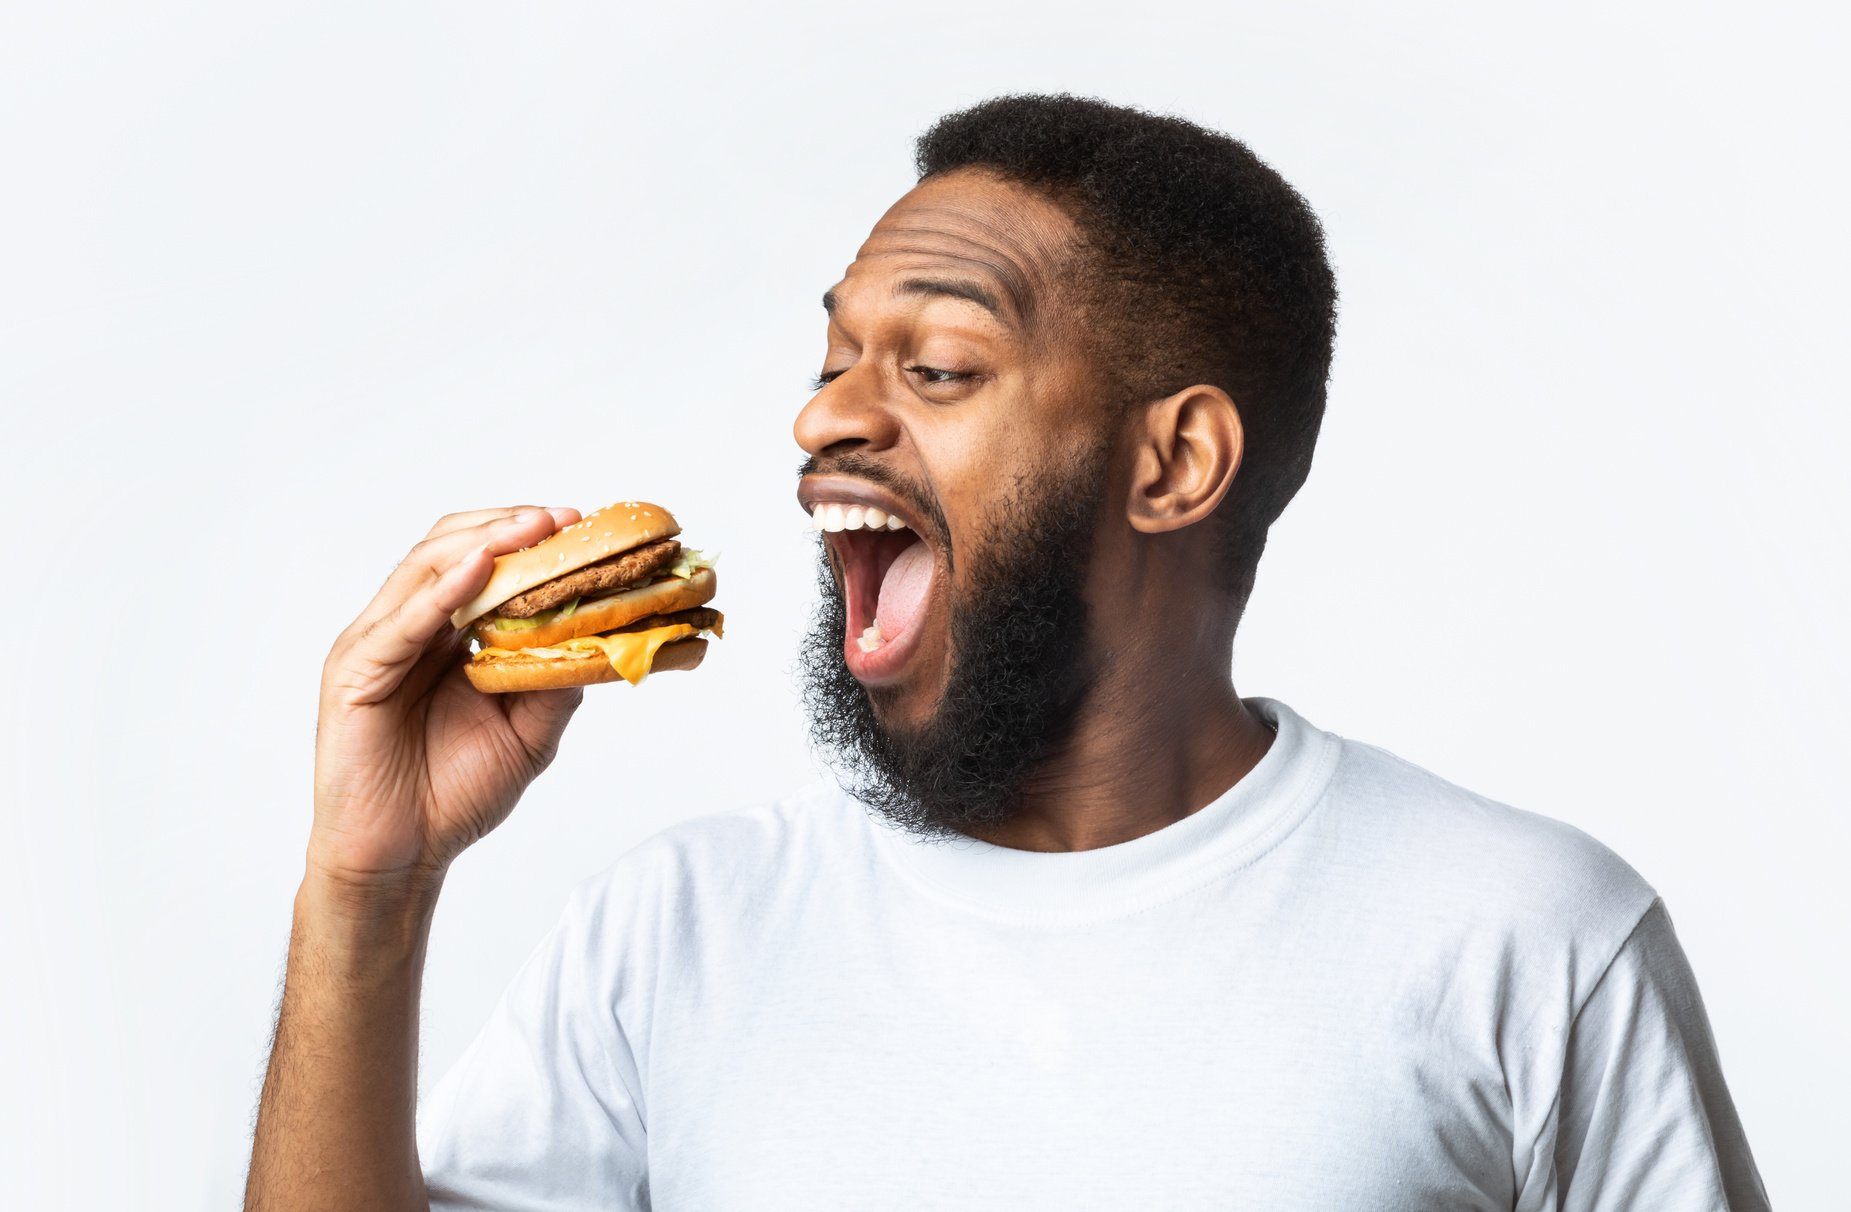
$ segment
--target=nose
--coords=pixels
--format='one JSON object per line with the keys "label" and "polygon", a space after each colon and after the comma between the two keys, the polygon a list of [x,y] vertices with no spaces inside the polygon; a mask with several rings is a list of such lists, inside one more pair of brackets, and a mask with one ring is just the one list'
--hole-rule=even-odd
{"label": "nose", "polygon": [[896,443],[900,431],[896,418],[882,398],[881,387],[873,367],[865,364],[851,368],[820,389],[799,412],[793,427],[793,436],[800,447],[814,457],[827,450],[872,452],[887,449]]}

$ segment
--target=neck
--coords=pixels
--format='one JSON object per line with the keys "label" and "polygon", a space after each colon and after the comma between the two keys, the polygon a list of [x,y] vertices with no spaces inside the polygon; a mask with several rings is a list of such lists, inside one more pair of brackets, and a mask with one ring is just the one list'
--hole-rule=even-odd
{"label": "neck", "polygon": [[1275,734],[1245,705],[1226,674],[1228,654],[1224,649],[1216,661],[1170,660],[1157,667],[1136,659],[1113,662],[1088,694],[1068,741],[1037,768],[1023,788],[1019,810],[1009,821],[974,834],[982,840],[1010,848],[1039,851],[1076,851],[1118,844],[1164,828],[1206,806],[1244,777],[1266,753]]}

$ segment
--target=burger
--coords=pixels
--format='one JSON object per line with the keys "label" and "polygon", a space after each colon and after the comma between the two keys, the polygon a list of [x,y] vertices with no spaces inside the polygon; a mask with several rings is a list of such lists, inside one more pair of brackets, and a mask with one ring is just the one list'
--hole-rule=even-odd
{"label": "burger", "polygon": [[706,605],[717,590],[712,560],[677,541],[680,528],[671,514],[654,504],[627,500],[596,511],[532,546],[497,558],[484,590],[450,616],[456,629],[472,628],[477,647],[464,670],[479,691],[494,693],[573,687],[622,680],[637,685],[651,672],[697,667],[705,655],[706,635],[721,636],[724,616]]}

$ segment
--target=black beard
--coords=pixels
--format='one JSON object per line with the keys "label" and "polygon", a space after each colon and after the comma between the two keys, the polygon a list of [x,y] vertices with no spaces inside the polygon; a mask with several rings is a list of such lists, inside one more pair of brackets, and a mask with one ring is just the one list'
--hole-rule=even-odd
{"label": "black beard", "polygon": [[821,548],[820,602],[800,653],[802,695],[815,745],[849,793],[896,825],[929,840],[976,835],[1016,816],[1024,783],[1037,765],[1069,737],[1080,706],[1095,677],[1085,661],[1088,614],[1082,592],[1103,485],[1104,450],[1044,476],[1037,496],[1004,498],[987,518],[981,543],[959,555],[970,587],[951,602],[952,667],[937,710],[925,725],[901,732],[880,723],[867,690],[849,673],[844,657],[846,613],[843,595]]}

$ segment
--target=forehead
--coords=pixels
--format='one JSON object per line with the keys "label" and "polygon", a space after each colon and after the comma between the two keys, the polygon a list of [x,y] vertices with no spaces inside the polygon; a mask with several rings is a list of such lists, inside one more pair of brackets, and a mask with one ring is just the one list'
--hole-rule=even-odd
{"label": "forehead", "polygon": [[962,170],[924,181],[899,200],[879,220],[839,282],[825,298],[831,308],[837,300],[875,301],[896,295],[962,293],[915,289],[921,284],[975,288],[971,294],[995,303],[1001,322],[1028,328],[1052,295],[1077,242],[1077,229],[1058,205],[1029,188],[980,171]]}

